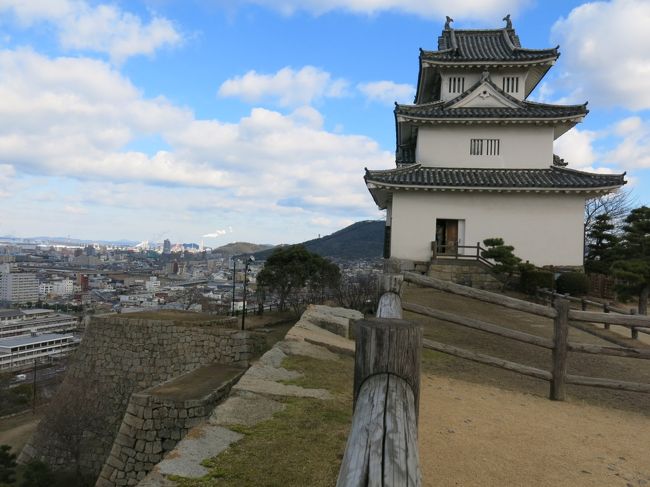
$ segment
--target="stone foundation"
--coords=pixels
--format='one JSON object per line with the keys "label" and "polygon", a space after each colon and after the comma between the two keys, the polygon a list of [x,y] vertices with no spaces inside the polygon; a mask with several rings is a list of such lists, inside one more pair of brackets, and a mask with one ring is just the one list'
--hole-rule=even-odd
{"label": "stone foundation", "polygon": [[[72,469],[78,463],[82,471],[90,475],[99,475],[120,429],[132,394],[210,364],[230,364],[245,368],[254,351],[256,344],[250,332],[229,329],[219,326],[106,316],[94,318],[89,325],[61,386],[39,426],[19,457],[19,462],[25,463],[34,458],[41,460],[58,469]],[[80,430],[80,435],[74,436],[75,430]]]}
{"label": "stone foundation", "polygon": [[453,282],[459,284],[481,289],[494,291],[501,290],[503,285],[499,280],[495,278],[486,266],[476,261],[468,261],[439,259],[431,262],[429,269],[428,275],[432,277]]}

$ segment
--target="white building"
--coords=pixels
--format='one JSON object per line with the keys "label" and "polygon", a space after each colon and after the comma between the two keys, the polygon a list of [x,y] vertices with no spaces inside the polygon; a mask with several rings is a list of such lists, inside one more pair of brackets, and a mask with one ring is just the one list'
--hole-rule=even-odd
{"label": "white building", "polygon": [[18,336],[29,335],[34,332],[39,333],[43,333],[66,332],[78,328],[79,324],[78,319],[74,316],[58,313],[52,310],[44,309],[25,309],[21,310],[5,309],[0,309],[0,339]]}
{"label": "white building", "polygon": [[0,370],[26,368],[34,364],[35,361],[40,362],[47,359],[64,356],[78,346],[79,342],[72,334],[45,334],[41,335],[33,335],[17,337],[0,340]]}
{"label": "white building", "polygon": [[29,273],[17,272],[15,268],[6,264],[0,267],[0,302],[7,302],[13,304],[24,304],[30,302],[37,303],[39,296],[39,282],[36,275]]}
{"label": "white building", "polygon": [[145,282],[145,287],[146,291],[151,292],[156,292],[160,290],[161,284],[159,280],[158,280],[156,276],[152,276],[146,281]]}
{"label": "white building", "polygon": [[438,253],[477,253],[476,249],[463,249],[491,237],[502,237],[521,258],[537,265],[581,266],[583,261],[583,214],[586,199],[616,190],[625,184],[624,175],[603,175],[567,169],[563,160],[553,154],[553,142],[582,120],[589,113],[585,105],[553,105],[526,101],[528,97],[560,55],[557,48],[536,50],[522,48],[508,17],[506,28],[487,30],[455,30],[447,23],[438,41],[438,51],[421,51],[416,99],[413,105],[395,105],[397,131],[396,170],[366,171],[365,182],[377,205],[387,210],[385,256],[414,261],[430,261],[434,250]]}

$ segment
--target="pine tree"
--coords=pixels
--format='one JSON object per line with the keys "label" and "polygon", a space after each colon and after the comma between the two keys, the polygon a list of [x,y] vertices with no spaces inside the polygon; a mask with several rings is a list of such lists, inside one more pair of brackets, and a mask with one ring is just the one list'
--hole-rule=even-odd
{"label": "pine tree", "polygon": [[5,485],[12,484],[15,482],[16,454],[11,453],[11,446],[4,444],[0,446],[0,484]]}
{"label": "pine tree", "polygon": [[503,277],[503,289],[507,286],[516,270],[521,262],[520,258],[514,255],[514,247],[509,245],[505,245],[503,238],[488,238],[482,242],[488,249],[481,251],[481,256],[486,259],[490,259],[496,262],[491,271]]}
{"label": "pine tree", "polygon": [[602,214],[597,216],[589,232],[588,237],[587,256],[586,254],[585,268],[587,272],[594,273],[609,274],[613,263],[618,256],[620,239],[614,232],[615,227],[609,214]]}
{"label": "pine tree", "polygon": [[622,250],[623,258],[614,262],[612,267],[613,273],[617,280],[617,290],[622,297],[638,296],[639,301],[638,308],[639,314],[647,315],[647,302],[650,291],[650,208],[643,206],[631,211],[625,221],[622,243]]}

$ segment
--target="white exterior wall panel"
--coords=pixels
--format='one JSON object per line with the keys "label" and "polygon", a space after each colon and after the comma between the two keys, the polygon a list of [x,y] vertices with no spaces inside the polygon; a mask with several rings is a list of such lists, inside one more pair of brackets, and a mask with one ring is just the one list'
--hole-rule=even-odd
{"label": "white exterior wall panel", "polygon": [[431,242],[435,240],[436,219],[456,219],[465,221],[464,240],[467,246],[491,237],[502,237],[506,244],[515,246],[515,255],[536,265],[582,266],[583,262],[583,224],[584,196],[567,194],[495,193],[460,193],[415,191],[411,192],[399,191],[393,194],[392,210],[391,257],[411,260],[428,261],[431,257]]}
{"label": "white exterior wall panel", "polygon": [[[503,168],[548,168],[552,163],[554,132],[552,126],[527,126],[505,125],[500,126],[436,125],[431,127],[425,126],[418,128],[416,155],[416,161],[424,166],[449,167]],[[500,152],[499,156],[470,155],[470,139],[499,139]]]}

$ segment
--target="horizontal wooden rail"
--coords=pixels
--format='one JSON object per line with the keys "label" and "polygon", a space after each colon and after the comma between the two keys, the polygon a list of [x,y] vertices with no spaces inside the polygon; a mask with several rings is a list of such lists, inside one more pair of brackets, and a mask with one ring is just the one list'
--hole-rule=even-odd
{"label": "horizontal wooden rail", "polygon": [[610,324],[629,327],[644,328],[650,328],[650,317],[641,315],[628,315],[608,313],[603,313],[575,310],[569,310],[569,319],[575,321]]}
{"label": "horizontal wooden rail", "polygon": [[574,343],[568,342],[568,350],[574,352],[611,356],[645,359],[650,359],[650,350],[633,348],[609,347],[597,345],[578,343]]}
{"label": "horizontal wooden rail", "polygon": [[633,392],[650,393],[650,384],[623,381],[601,378],[595,378],[583,376],[567,374],[566,377],[566,382],[571,384],[619,390]]}
{"label": "horizontal wooden rail", "polygon": [[557,314],[555,309],[502,295],[461,285],[411,272],[404,272],[404,280],[418,285],[432,288],[502,306],[520,311],[550,318],[555,318]]}
{"label": "horizontal wooden rail", "polygon": [[487,355],[469,351],[456,347],[427,339],[423,339],[423,347],[480,363],[508,370],[539,379],[550,381],[552,377],[551,373],[547,371],[533,367],[528,366]]}
{"label": "horizontal wooden rail", "polygon": [[411,303],[403,303],[403,309],[409,311],[424,315],[463,326],[511,339],[525,343],[534,345],[549,349],[553,349],[553,340],[546,338],[502,327],[494,324],[441,311],[420,305]]}

